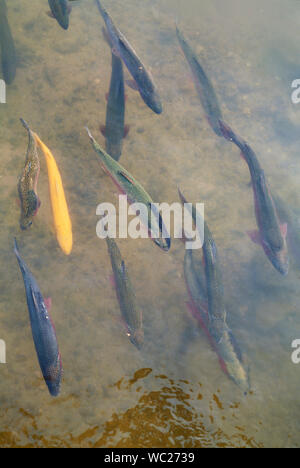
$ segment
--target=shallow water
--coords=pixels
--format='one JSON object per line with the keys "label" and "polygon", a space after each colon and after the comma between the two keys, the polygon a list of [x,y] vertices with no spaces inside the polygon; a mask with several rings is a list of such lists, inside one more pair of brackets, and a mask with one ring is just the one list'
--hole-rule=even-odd
{"label": "shallow water", "polygon": [[[247,397],[221,371],[217,357],[203,333],[189,316],[186,308],[187,294],[183,274],[184,250],[180,241],[174,241],[169,254],[164,253],[149,240],[120,240],[118,244],[131,274],[139,306],[143,312],[145,331],[145,346],[140,352],[131,344],[119,322],[120,313],[115,293],[110,283],[111,266],[105,242],[96,237],[96,206],[103,201],[117,202],[116,189],[101,169],[84,129],[87,124],[95,137],[104,146],[99,126],[105,122],[106,100],[110,77],[110,51],[102,36],[103,22],[92,0],[75,1],[67,33],[46,15],[49,2],[8,0],[8,14],[18,54],[17,79],[7,88],[7,104],[0,104],[1,128],[0,210],[2,219],[0,235],[0,339],[6,340],[7,364],[0,364],[0,446],[5,447],[264,447],[299,447],[299,367],[291,362],[291,342],[300,337],[300,316],[299,269],[292,263],[288,277],[280,277],[261,250],[248,239],[246,231],[255,227],[252,191],[248,186],[249,171],[234,147],[213,133],[206,120],[175,35],[175,20],[199,56],[214,85],[225,119],[256,151],[273,191],[279,194],[295,212],[300,209],[299,184],[299,106],[291,103],[291,82],[300,77],[300,67],[297,47],[300,19],[299,2],[292,0],[241,1],[237,0],[148,0],[106,1],[105,5],[117,24],[150,68],[162,96],[164,111],[160,117],[152,113],[133,90],[127,89],[126,123],[132,127],[124,145],[121,163],[145,186],[155,201],[178,202],[177,185],[191,202],[205,202],[206,218],[214,235],[222,262],[229,325],[245,355],[250,372],[251,392]],[[55,238],[49,198],[46,165],[42,156],[39,189],[42,205],[31,229],[20,233],[17,199],[17,179],[23,167],[28,137],[19,121],[22,116],[51,149],[61,170],[73,224],[74,248],[69,258],[61,252]],[[64,368],[64,377],[61,396],[51,400],[40,372],[32,339],[22,280],[13,251],[13,236],[18,238],[22,255],[37,279],[45,297],[52,296],[52,316],[56,327]]]}

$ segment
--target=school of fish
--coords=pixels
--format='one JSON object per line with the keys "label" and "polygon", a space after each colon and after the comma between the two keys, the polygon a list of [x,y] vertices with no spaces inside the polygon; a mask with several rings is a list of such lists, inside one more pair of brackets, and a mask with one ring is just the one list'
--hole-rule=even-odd
{"label": "school of fish", "polygon": [[[124,65],[132,77],[130,85],[138,91],[145,105],[159,116],[163,111],[162,100],[152,75],[128,40],[115,24],[100,0],[94,0],[105,24],[104,35],[111,52],[111,73],[110,86],[107,96],[106,123],[100,127],[106,141],[104,150],[86,126],[86,130],[91,144],[105,173],[109,176],[121,194],[126,195],[129,203],[142,203],[147,206],[147,217],[141,215],[141,222],[155,244],[165,253],[171,249],[171,237],[166,228],[160,212],[154,210],[152,198],[143,186],[119,161],[123,153],[124,139],[129,130],[125,123],[125,92]],[[205,116],[215,135],[231,143],[238,148],[250,172],[257,229],[248,232],[252,241],[258,244],[276,271],[285,277],[289,271],[289,256],[300,259],[299,251],[300,237],[292,233],[293,215],[285,206],[279,196],[272,193],[258,157],[248,143],[242,138],[225,122],[213,85],[190,44],[177,25],[174,34],[193,77],[196,92]],[[227,326],[230,321],[226,307],[226,293],[223,286],[223,274],[216,243],[206,220],[203,220],[204,232],[201,250],[185,250],[183,268],[188,300],[187,307],[194,319],[194,326],[200,325],[218,357],[222,371],[246,394],[250,391],[249,369],[232,330]],[[32,226],[41,204],[37,191],[40,169],[39,150],[45,155],[54,228],[59,247],[64,254],[70,255],[73,247],[72,211],[69,207],[58,163],[50,150],[24,119],[20,120],[28,135],[28,143],[24,165],[20,174],[17,188],[20,201],[20,227],[23,232]],[[55,328],[49,312],[51,302],[43,299],[37,281],[21,257],[16,239],[14,239],[14,250],[23,279],[33,339],[42,374],[51,396],[59,396],[62,384],[62,363]],[[107,236],[106,241],[111,264],[113,282],[125,331],[131,343],[142,353],[144,340],[143,311],[138,307],[131,278],[116,241]],[[3,77],[8,85],[14,81],[16,73],[16,49],[7,17],[7,8],[5,0],[0,0],[0,41]],[[65,31],[70,27],[71,0],[48,0],[51,15]],[[194,205],[189,212],[194,223],[198,214]],[[189,203],[179,189],[179,198],[183,205]]]}

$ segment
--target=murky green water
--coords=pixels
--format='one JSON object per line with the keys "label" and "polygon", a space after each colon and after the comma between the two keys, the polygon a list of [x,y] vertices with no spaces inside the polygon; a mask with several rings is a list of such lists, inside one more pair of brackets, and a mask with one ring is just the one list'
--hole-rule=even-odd
{"label": "murky green water", "polygon": [[[248,186],[249,171],[234,147],[213,133],[207,122],[176,39],[174,28],[176,19],[200,58],[216,89],[225,119],[256,151],[272,188],[296,211],[300,209],[299,118],[300,107],[291,103],[291,82],[300,76],[300,63],[297,49],[300,19],[300,6],[297,1],[183,0],[106,1],[105,6],[151,70],[163,99],[164,111],[161,117],[153,114],[134,91],[127,89],[126,121],[132,128],[124,144],[122,163],[149,191],[156,201],[178,202],[177,185],[192,202],[205,201],[206,217],[217,243],[222,261],[229,324],[246,356],[253,390],[247,397],[224,375],[204,333],[195,326],[186,309],[187,294],[183,274],[184,249],[180,241],[174,241],[170,252],[166,255],[149,240],[120,240],[118,244],[130,269],[138,304],[144,315],[145,345],[140,353],[129,341],[119,321],[119,309],[115,293],[109,281],[111,266],[105,242],[96,237],[96,206],[103,201],[117,202],[115,187],[101,169],[83,128],[87,124],[100,143],[105,144],[98,127],[105,122],[106,98],[110,77],[110,52],[102,36],[103,22],[92,0],[75,1],[68,32],[46,15],[49,2],[8,0],[8,14],[18,54],[17,78],[7,91],[7,105],[0,104],[1,127],[0,204],[0,336],[7,344],[7,364],[0,365],[0,446],[5,447],[73,446],[88,447],[201,447],[220,446],[251,447],[299,447],[299,367],[291,362],[291,342],[300,336],[300,270],[293,263],[287,278],[281,277],[270,264],[260,248],[251,243],[245,232],[255,227],[252,191]],[[51,149],[61,170],[73,224],[74,246],[71,256],[65,256],[58,247],[54,234],[45,161],[42,157],[39,190],[42,206],[31,230],[20,232],[17,199],[17,179],[24,163],[27,139],[18,117],[23,117]],[[61,396],[51,400],[40,372],[32,339],[22,280],[13,251],[13,238],[16,234],[21,252],[37,279],[45,297],[52,296],[52,316],[55,323],[65,372]]]}

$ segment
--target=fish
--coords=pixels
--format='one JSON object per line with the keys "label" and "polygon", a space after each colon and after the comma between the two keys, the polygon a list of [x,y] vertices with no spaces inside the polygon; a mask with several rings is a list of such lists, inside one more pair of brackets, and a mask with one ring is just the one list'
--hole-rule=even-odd
{"label": "fish", "polygon": [[154,243],[159,246],[162,250],[167,251],[170,249],[171,243],[170,235],[167,231],[162,219],[161,215],[153,204],[154,203],[152,199],[139,182],[122,166],[103,150],[93,137],[89,129],[86,127],[87,132],[94,149],[99,156],[101,165],[103,169],[111,178],[121,193],[127,195],[129,203],[143,203],[147,208],[147,218],[144,220],[141,212],[140,219],[142,223],[147,229]]}
{"label": "fish", "polygon": [[221,128],[224,136],[227,140],[232,142],[240,149],[242,158],[246,161],[250,172],[252,186],[254,197],[256,219],[258,230],[248,232],[251,239],[256,244],[261,245],[267,257],[278,272],[284,276],[287,276],[289,269],[289,255],[286,241],[288,228],[286,223],[280,223],[276,207],[263,170],[256,155],[252,149],[246,142],[236,135],[228,125],[220,121]]}
{"label": "fish", "polygon": [[69,18],[72,8],[72,7],[69,2],[75,0],[48,0],[48,1],[51,11],[50,15],[57,20],[57,21],[62,28],[66,30],[69,28]]}
{"label": "fish", "polygon": [[[223,338],[224,334],[228,329],[226,322],[227,313],[225,304],[223,283],[219,257],[217,246],[209,229],[207,222],[204,219],[204,236],[202,248],[203,256],[203,261],[205,272],[207,296],[208,300],[208,312],[210,321],[213,325],[214,334],[216,341],[220,342]],[[188,203],[179,188],[178,190],[180,199],[183,205]],[[196,220],[196,216],[200,214],[196,212],[196,209],[193,205],[191,214],[195,223]]]}
{"label": "fish", "polygon": [[17,65],[16,50],[14,41],[8,21],[7,16],[7,8],[5,0],[0,0],[0,42],[1,52],[2,70],[5,83],[9,85],[12,84],[15,78]]}
{"label": "fish", "polygon": [[73,243],[72,224],[66,199],[61,176],[56,162],[53,155],[49,149],[41,140],[37,134],[33,133],[35,139],[38,145],[41,149],[45,157],[48,171],[49,189],[56,236],[59,245],[63,252],[67,255],[71,254]]}
{"label": "fish", "polygon": [[36,280],[21,257],[18,247],[16,239],[14,239],[14,251],[23,277],[30,320],[33,338],[40,367],[46,384],[51,396],[56,397],[60,394],[61,384],[63,372],[61,356],[59,350],[55,328],[41,292]]}
{"label": "fish", "polygon": [[205,333],[211,345],[218,357],[221,368],[226,375],[247,395],[250,389],[249,375],[244,362],[243,356],[231,330],[227,327],[224,331],[221,342],[216,336],[214,324],[209,317],[208,310],[207,281],[204,267],[201,261],[198,250],[189,249],[185,251],[184,264],[184,273],[186,285],[189,296],[189,300],[188,307],[192,315],[197,321]]}
{"label": "fish", "polygon": [[137,310],[135,302],[135,296],[128,271],[119,249],[115,241],[111,238],[107,237],[106,239],[108,251],[110,256],[113,272],[115,286],[123,321],[125,325],[128,336],[132,344],[134,344],[139,351],[143,345],[144,335],[142,317],[142,312]]}
{"label": "fish", "polygon": [[123,141],[124,138],[128,132],[128,128],[125,127],[125,101],[124,80],[123,65],[121,60],[116,55],[112,53],[112,69],[110,87],[107,100],[106,121],[106,125],[101,130],[106,139],[106,150],[109,155],[117,161],[120,159],[122,153]]}
{"label": "fish", "polygon": [[177,26],[176,27],[176,32],[179,43],[192,72],[193,77],[196,89],[209,124],[216,135],[223,136],[220,126],[219,121],[222,120],[222,114],[215,91],[209,79],[199,61],[196,55]]}
{"label": "fish", "polygon": [[151,75],[142,62],[133,48],[122,33],[114,24],[111,17],[101,4],[99,0],[95,1],[106,25],[107,31],[112,47],[113,53],[122,59],[125,64],[135,83],[135,85],[145,103],[151,110],[157,114],[161,114],[163,110],[161,100],[156,86]]}
{"label": "fish", "polygon": [[41,203],[37,193],[37,186],[40,169],[40,163],[35,138],[27,123],[22,119],[20,119],[24,127],[27,131],[29,140],[28,145],[25,164],[24,168],[18,182],[18,190],[21,208],[20,225],[21,229],[24,230],[31,226],[35,215],[36,215]]}

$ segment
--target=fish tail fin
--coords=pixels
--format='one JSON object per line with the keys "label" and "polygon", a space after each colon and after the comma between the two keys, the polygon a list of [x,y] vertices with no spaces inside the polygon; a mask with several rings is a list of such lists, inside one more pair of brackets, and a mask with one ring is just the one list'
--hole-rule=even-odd
{"label": "fish tail fin", "polygon": [[92,141],[94,144],[95,140],[90,131],[88,127],[87,126],[83,127],[85,128],[91,141]]}
{"label": "fish tail fin", "polygon": [[14,238],[14,251],[16,255],[19,255],[19,253],[17,241],[15,237]]}
{"label": "fish tail fin", "polygon": [[19,250],[16,238],[14,238],[14,252],[16,256],[20,266],[21,268],[23,263],[22,261]]}
{"label": "fish tail fin", "polygon": [[20,120],[24,128],[29,132],[30,132],[30,130],[29,126],[26,121],[22,118],[20,118]]}
{"label": "fish tail fin", "polygon": [[100,0],[95,0],[97,6],[99,11],[103,18],[107,15],[107,13],[105,9],[100,2]]}

